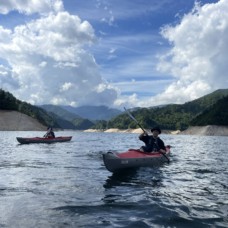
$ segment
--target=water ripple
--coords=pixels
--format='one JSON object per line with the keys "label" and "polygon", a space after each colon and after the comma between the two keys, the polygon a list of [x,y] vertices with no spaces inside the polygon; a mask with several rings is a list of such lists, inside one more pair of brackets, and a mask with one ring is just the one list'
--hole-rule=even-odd
{"label": "water ripple", "polygon": [[39,136],[41,132],[0,132],[2,140],[0,158],[0,227],[116,227],[226,227],[228,222],[228,159],[227,152],[228,142],[227,137],[208,137],[161,135],[165,142],[172,145],[171,163],[155,168],[141,168],[134,170],[129,170],[116,174],[112,174],[105,169],[102,159],[102,154],[110,150],[114,150],[118,152],[125,151],[129,148],[138,148],[142,145],[138,140],[138,136],[134,134],[112,133],[108,134],[102,133],[86,133],[74,131],[56,132],[57,135],[73,135],[73,140],[69,143],[18,145],[15,136]]}

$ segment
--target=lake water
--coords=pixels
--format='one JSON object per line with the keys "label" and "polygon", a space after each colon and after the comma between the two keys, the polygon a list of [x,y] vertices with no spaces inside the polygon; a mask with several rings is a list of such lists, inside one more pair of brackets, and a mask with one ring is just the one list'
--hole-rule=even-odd
{"label": "lake water", "polygon": [[111,150],[122,152],[130,148],[139,148],[142,144],[137,134],[121,133],[89,133],[73,131],[56,132],[56,136],[73,135],[72,142],[49,144],[39,144],[19,145],[16,140],[16,136],[29,137],[42,136],[45,132],[0,132],[1,139],[0,148],[0,227],[46,227],[139,227],[228,227],[228,137],[197,136],[161,135],[166,144],[172,145],[171,156],[171,162],[155,169],[151,168],[141,168],[135,171],[114,175],[103,166],[102,154]]}

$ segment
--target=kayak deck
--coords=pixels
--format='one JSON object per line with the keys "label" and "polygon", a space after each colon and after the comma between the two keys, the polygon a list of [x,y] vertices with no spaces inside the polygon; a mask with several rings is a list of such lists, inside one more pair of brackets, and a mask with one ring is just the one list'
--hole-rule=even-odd
{"label": "kayak deck", "polygon": [[159,157],[161,156],[161,153],[158,152],[148,153],[138,150],[134,149],[130,149],[126,152],[125,152],[117,154],[118,157],[121,158],[140,158]]}

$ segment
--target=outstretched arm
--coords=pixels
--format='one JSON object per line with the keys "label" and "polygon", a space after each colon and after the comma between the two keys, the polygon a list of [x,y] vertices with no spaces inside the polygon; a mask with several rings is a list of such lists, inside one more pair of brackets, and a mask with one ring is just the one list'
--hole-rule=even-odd
{"label": "outstretched arm", "polygon": [[143,133],[139,135],[139,140],[145,141],[144,140],[146,136],[147,138],[148,134],[145,132],[143,132]]}

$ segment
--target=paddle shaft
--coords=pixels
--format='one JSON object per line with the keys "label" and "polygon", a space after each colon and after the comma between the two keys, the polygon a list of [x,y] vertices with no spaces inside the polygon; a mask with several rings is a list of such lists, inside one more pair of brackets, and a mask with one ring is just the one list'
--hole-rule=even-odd
{"label": "paddle shaft", "polygon": [[[148,134],[141,125],[130,112],[131,111],[127,110],[124,106],[125,111],[126,111],[130,118],[134,120],[142,130],[144,133],[148,135]],[[159,150],[158,152],[162,154],[167,160],[168,164],[170,161],[168,157],[167,157],[165,153]]]}
{"label": "paddle shaft", "polygon": [[158,152],[162,154],[167,160],[168,164],[170,161],[170,160],[166,155],[165,153],[159,150]]}
{"label": "paddle shaft", "polygon": [[131,119],[133,119],[142,130],[144,133],[148,135],[148,133],[146,131],[141,125],[134,117],[128,110],[124,107],[125,110]]}

